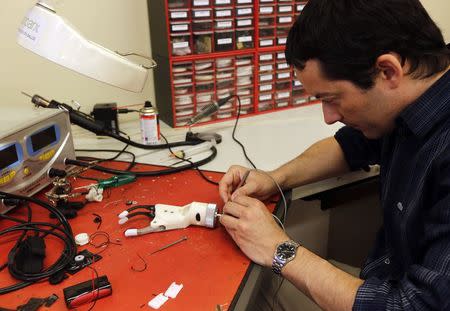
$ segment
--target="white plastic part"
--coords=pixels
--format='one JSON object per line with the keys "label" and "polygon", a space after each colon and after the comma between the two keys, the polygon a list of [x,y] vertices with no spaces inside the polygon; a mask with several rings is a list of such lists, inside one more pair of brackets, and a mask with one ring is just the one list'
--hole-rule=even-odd
{"label": "white plastic part", "polygon": [[177,284],[174,282],[172,282],[172,283],[169,287],[164,294],[165,296],[173,299],[176,298],[176,297],[183,287],[183,284]]}
{"label": "white plastic part", "polygon": [[213,228],[215,225],[215,213],[217,209],[215,204],[192,202],[192,203],[181,207],[172,205],[158,204],[155,205],[155,216],[153,220],[150,224],[150,227],[156,231],[160,231],[161,226],[165,226],[165,230],[182,229],[187,227],[190,225],[195,225]]}
{"label": "white plastic part", "polygon": [[28,11],[18,29],[17,38],[18,44],[31,51],[47,59],[67,68],[94,79],[123,89],[135,92],[141,92],[147,79],[148,71],[140,65],[134,63],[116,53],[111,51],[84,38],[68,21],[57,15],[48,3],[38,2],[35,6]]}
{"label": "white plastic part", "polygon": [[129,212],[126,210],[122,212],[117,216],[120,218],[124,218],[128,216]]}
{"label": "white plastic part", "polygon": [[81,246],[85,245],[89,243],[89,235],[86,233],[80,233],[75,236],[75,240],[76,244]]}
{"label": "white plastic part", "polygon": [[123,217],[119,219],[118,223],[121,225],[125,223],[129,220],[127,217]]}
{"label": "white plastic part", "polygon": [[[192,156],[210,150],[213,146],[217,145],[216,144],[214,140],[210,141],[207,141],[189,148],[183,150],[177,151],[174,152],[176,156],[188,158]],[[172,157],[175,157],[172,155],[171,153]]]}
{"label": "white plastic part", "polygon": [[154,309],[159,309],[169,298],[165,296],[161,293],[148,302],[148,306]]}
{"label": "white plastic part", "polygon": [[125,235],[126,237],[137,236],[138,234],[138,229],[128,229],[125,231]]}
{"label": "white plastic part", "polygon": [[84,261],[85,257],[84,255],[77,255],[77,257],[76,255],[74,259],[75,261],[75,262],[79,263]]}
{"label": "white plastic part", "polygon": [[85,197],[89,202],[93,202],[93,201],[97,202],[101,202],[103,198],[102,192],[103,194],[103,188],[91,187],[90,189],[89,187],[89,192]]}

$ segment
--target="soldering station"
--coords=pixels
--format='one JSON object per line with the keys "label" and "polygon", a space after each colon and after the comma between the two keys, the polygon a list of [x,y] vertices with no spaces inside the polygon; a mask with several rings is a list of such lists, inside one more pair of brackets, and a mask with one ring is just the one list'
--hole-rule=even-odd
{"label": "soldering station", "polygon": [[[79,248],[86,245],[103,250],[110,245],[121,245],[154,235],[156,240],[162,232],[181,230],[191,226],[213,229],[218,227],[218,219],[221,215],[217,203],[192,201],[179,204],[171,202],[160,202],[151,197],[138,201],[130,200],[123,202],[125,209],[118,212],[117,218],[107,224],[109,230],[121,230],[125,239],[114,239],[100,227],[106,225],[100,209],[94,213],[97,231],[92,234],[73,232],[70,222],[89,204],[98,204],[115,192],[140,183],[142,177],[155,178],[195,169],[207,183],[219,184],[199,170],[200,166],[213,160],[217,154],[216,145],[221,143],[222,137],[215,133],[203,132],[193,133],[192,126],[216,113],[234,99],[239,103],[233,135],[240,115],[241,99],[232,92],[204,105],[185,122],[186,134],[184,140],[169,143],[161,131],[157,108],[149,100],[137,105],[125,106],[112,102],[94,104],[92,112],[85,112],[77,105],[65,103],[36,94],[29,94],[29,90],[21,90],[25,99],[30,102],[29,109],[19,112],[13,109],[2,112],[0,126],[0,220],[11,221],[12,225],[0,231],[0,236],[18,232],[17,241],[9,252],[7,261],[0,269],[6,268],[17,283],[0,288],[0,296],[29,286],[35,283],[47,281],[51,284],[59,284],[67,278],[67,273],[74,274],[87,267],[94,271],[92,278],[65,286],[63,293],[67,309],[75,308],[92,302],[91,310],[98,299],[112,294],[114,285],[106,275],[99,276],[93,265],[103,257]],[[57,13],[51,1],[39,0],[26,14],[17,32],[17,43],[24,48],[57,64],[94,79],[129,91],[142,92],[149,71],[158,65],[151,58],[134,53],[113,52],[88,40]],[[79,156],[74,143],[75,138],[72,129],[75,124],[99,139],[113,139],[126,145],[122,150],[97,150],[101,152],[117,152],[116,156],[108,159],[95,157]],[[150,151],[167,150],[169,156],[163,156],[157,166],[150,169],[136,168],[135,155],[129,150],[129,146]],[[119,124],[123,113],[131,114],[141,134],[141,141],[132,140]],[[125,170],[106,164],[122,155],[133,157]],[[52,296],[44,299],[29,301],[28,306],[51,306],[59,296]],[[54,250],[45,245],[47,235],[63,242],[63,249]],[[52,265],[44,264],[44,259],[49,251],[62,253]],[[48,213],[48,221],[34,220],[35,209]],[[151,65],[137,64],[127,59],[131,55],[142,57]],[[150,254],[164,250],[189,238],[185,237],[160,248]],[[148,225],[136,229],[135,219],[149,219]],[[17,211],[26,217],[22,220],[14,216]],[[133,267],[132,271],[142,271]],[[87,174],[96,171],[96,175]]]}

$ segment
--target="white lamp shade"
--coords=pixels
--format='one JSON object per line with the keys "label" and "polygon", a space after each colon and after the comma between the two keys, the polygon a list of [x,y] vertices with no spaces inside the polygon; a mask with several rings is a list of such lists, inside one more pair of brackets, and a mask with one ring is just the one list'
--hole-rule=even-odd
{"label": "white lamp shade", "polygon": [[141,92],[147,79],[148,71],[140,65],[136,64],[125,58],[86,39],[69,23],[50,9],[38,3],[34,7],[29,10],[18,30],[17,39],[18,44],[33,52],[58,64],[94,79],[123,89],[135,92]]}

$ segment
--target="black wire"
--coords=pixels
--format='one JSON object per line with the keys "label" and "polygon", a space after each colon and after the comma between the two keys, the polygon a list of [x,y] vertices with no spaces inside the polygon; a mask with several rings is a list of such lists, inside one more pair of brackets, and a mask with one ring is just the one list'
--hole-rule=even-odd
{"label": "black wire", "polygon": [[[92,161],[94,160],[99,162],[97,163],[101,163],[110,160],[111,159],[103,159],[95,157],[87,156],[77,156],[76,158],[77,160],[88,161]],[[107,149],[79,149],[74,151],[87,152],[119,152],[119,150]],[[136,161],[135,160],[136,158],[135,154],[129,151],[125,151],[122,153],[128,154],[132,156],[132,159],[128,166],[128,167],[124,170],[129,171],[136,165]]]}
{"label": "black wire", "polygon": [[88,163],[81,161],[69,159],[65,159],[65,164],[70,164],[79,166],[84,167],[89,167],[92,169],[99,171],[117,175],[128,174],[132,174],[138,177],[161,176],[175,173],[206,164],[213,160],[217,155],[217,149],[214,147],[211,148],[212,153],[208,157],[201,160],[197,162],[187,165],[155,171],[127,171],[112,169],[97,165],[92,165]]}
{"label": "black wire", "polygon": [[80,111],[75,110],[69,105],[52,100],[50,108],[54,108],[63,109],[69,112],[70,121],[75,124],[89,131],[93,132],[97,134],[108,136],[114,138],[131,146],[147,150],[164,149],[169,147],[187,146],[192,145],[196,145],[203,142],[203,140],[198,139],[187,141],[183,141],[171,143],[162,144],[154,145],[147,145],[133,141],[129,139],[111,131],[106,130],[97,124],[94,119],[90,116]]}
{"label": "black wire", "polygon": [[[1,231],[0,236],[13,232],[20,231],[24,231],[8,255],[8,265],[9,271],[14,278],[23,281],[6,287],[0,288],[0,295],[8,293],[25,287],[45,278],[49,277],[63,270],[72,260],[76,253],[77,249],[73,236],[72,230],[67,220],[60,211],[47,203],[38,199],[2,192],[0,190],[0,197],[14,199],[34,203],[46,209],[56,217],[58,225],[42,222],[31,222],[31,208],[28,216],[29,222],[20,224]],[[18,271],[14,264],[14,259],[20,243],[25,235],[29,230],[38,233],[42,232],[46,235],[50,234],[64,241],[65,247],[61,255],[57,261],[43,271],[34,274]],[[45,229],[40,227],[48,227],[51,229]]]}
{"label": "black wire", "polygon": [[[115,156],[110,158],[104,159],[100,159],[92,157],[91,158],[93,159],[100,160],[100,162],[108,161],[112,161],[115,160],[123,154],[127,154],[132,156],[132,160],[126,170],[128,171],[132,169],[135,165],[136,156],[133,152],[127,151],[126,150],[129,146],[129,144],[126,144],[124,148],[122,150],[104,149],[77,149],[74,151],[85,152],[118,152]],[[128,139],[131,139],[129,135],[121,131],[119,132],[125,135],[126,135]],[[77,157],[77,159],[79,158],[83,158],[81,157]]]}
{"label": "black wire", "polygon": [[243,152],[245,157],[250,164],[251,164],[254,169],[256,169],[256,168],[255,164],[251,161],[246,152],[246,150],[244,146],[235,136],[236,129],[237,127],[241,112],[241,101],[239,96],[237,95],[232,95],[237,98],[238,102],[238,108],[236,120],[234,125],[232,133],[232,137],[235,142],[239,144]]}
{"label": "black wire", "polygon": [[[27,216],[28,214],[27,221],[30,222],[31,222],[32,216],[32,211],[30,206],[28,202],[25,202],[21,204],[24,205],[25,205],[27,209]],[[14,248],[18,247],[19,243],[21,243],[26,235],[27,233],[27,231],[23,231],[21,235],[17,240],[14,246],[12,247]],[[23,220],[8,216],[1,214],[0,215],[0,216],[6,219],[7,219],[21,223],[23,222]],[[8,266],[8,261],[6,262],[0,266],[0,271],[1,271]],[[18,208],[19,206],[15,207]]]}
{"label": "black wire", "polygon": [[[190,160],[183,157],[179,157],[175,152],[174,153],[171,147],[168,147],[169,150],[171,154],[182,161],[190,163],[192,167],[194,167],[196,170],[204,180],[211,184],[218,186],[220,184],[216,182],[211,180],[205,176],[203,172],[199,169],[198,165],[194,164],[194,162],[190,161]],[[165,136],[161,134],[161,135],[166,142],[167,142],[167,140]]]}

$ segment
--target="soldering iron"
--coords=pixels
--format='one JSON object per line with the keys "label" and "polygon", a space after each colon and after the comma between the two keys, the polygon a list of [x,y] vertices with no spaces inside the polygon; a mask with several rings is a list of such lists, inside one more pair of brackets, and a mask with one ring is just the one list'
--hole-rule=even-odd
{"label": "soldering iron", "polygon": [[191,140],[179,142],[154,145],[146,145],[135,142],[113,132],[105,130],[105,128],[97,123],[95,121],[92,117],[80,111],[76,110],[69,105],[53,100],[48,100],[36,94],[32,96],[23,92],[24,95],[31,97],[32,103],[39,107],[66,110],[69,114],[71,123],[75,124],[98,135],[103,135],[111,137],[129,145],[143,149],[160,149],[178,147],[178,146],[195,145],[204,141],[195,137]]}

